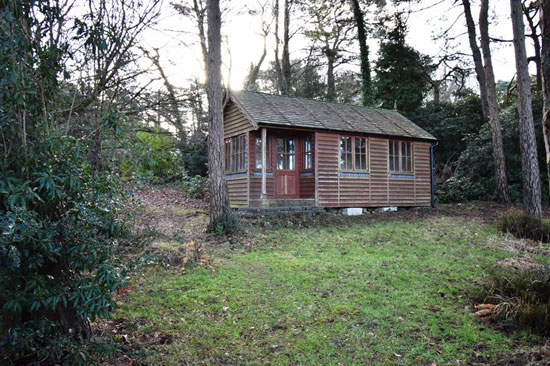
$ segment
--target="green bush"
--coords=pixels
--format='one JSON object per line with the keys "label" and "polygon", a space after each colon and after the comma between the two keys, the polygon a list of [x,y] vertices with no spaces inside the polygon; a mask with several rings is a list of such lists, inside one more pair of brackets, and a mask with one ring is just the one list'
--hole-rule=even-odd
{"label": "green bush", "polygon": [[128,155],[119,165],[121,175],[127,179],[136,179],[153,183],[162,183],[174,181],[180,179],[184,176],[184,162],[180,152],[176,147],[174,138],[160,130],[150,132],[140,131],[136,133],[136,137],[132,144],[128,150]]}
{"label": "green bush", "polygon": [[[47,20],[61,19],[61,9],[44,0],[30,2],[6,1],[0,7],[0,109],[0,149],[1,153],[0,170],[0,357],[2,364],[36,365],[40,364],[91,365],[90,352],[112,350],[108,343],[95,342],[91,334],[89,321],[108,316],[115,304],[111,294],[122,288],[124,273],[119,267],[112,251],[115,240],[124,230],[119,212],[121,192],[115,175],[90,169],[94,148],[98,146],[98,133],[69,138],[65,127],[59,129],[60,121],[55,119],[57,111],[63,109],[57,98],[60,90],[58,79],[68,56],[68,46],[39,38],[48,34],[43,30]],[[109,112],[103,119],[102,128],[111,128],[116,113]]]}
{"label": "green bush", "polygon": [[11,156],[6,170],[0,172],[0,231],[0,330],[0,353],[12,360],[47,360],[71,359],[73,363],[85,360],[77,347],[71,345],[89,337],[88,321],[107,316],[115,306],[111,294],[122,288],[124,273],[116,264],[112,249],[115,238],[123,233],[124,229],[119,212],[121,196],[115,176],[108,173],[93,173],[80,159],[81,146],[73,139],[53,135],[42,140],[37,149],[26,149],[27,160]]}
{"label": "green bush", "polygon": [[239,219],[233,211],[229,210],[226,214],[222,220],[219,220],[215,227],[210,227],[209,229],[210,231],[219,235],[230,234],[235,234],[241,232],[242,228]]}
{"label": "green bush", "polygon": [[550,220],[546,219],[541,219],[531,216],[520,210],[512,210],[505,214],[498,224],[500,230],[504,232],[512,234],[519,238],[523,238],[546,242],[550,242]]}
{"label": "green bush", "polygon": [[534,269],[516,269],[509,267],[495,267],[475,297],[476,301],[480,303],[496,304],[492,317],[503,325],[514,325],[522,328],[526,328],[544,336],[550,335],[550,268]]}
{"label": "green bush", "polygon": [[208,178],[197,175],[192,177],[186,177],[183,183],[185,191],[190,194],[194,198],[199,199],[203,199],[207,198],[209,193],[208,182]]}

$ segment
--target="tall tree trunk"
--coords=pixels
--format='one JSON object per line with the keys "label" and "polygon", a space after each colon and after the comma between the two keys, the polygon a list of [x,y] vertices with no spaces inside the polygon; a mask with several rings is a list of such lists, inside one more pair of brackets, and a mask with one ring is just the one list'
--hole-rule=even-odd
{"label": "tall tree trunk", "polygon": [[507,203],[511,202],[508,186],[504,151],[503,146],[502,131],[500,122],[495,80],[490,50],[490,44],[488,26],[488,6],[489,0],[482,0],[479,19],[479,24],[485,76],[487,93],[487,98],[489,106],[489,120],[492,134],[493,156],[497,186],[497,202],[502,203]]}
{"label": "tall tree trunk", "polygon": [[204,0],[193,0],[193,10],[195,13],[199,35],[199,39],[200,43],[202,56],[203,60],[203,69],[205,77],[205,82],[208,76],[207,73],[207,60],[208,56],[207,41],[206,35],[204,27],[205,23],[205,10]]}
{"label": "tall tree trunk", "polygon": [[221,83],[221,16],[219,0],[207,0],[208,38],[208,60],[207,67],[208,73],[207,94],[209,109],[209,127],[208,146],[209,168],[210,212],[209,230],[214,230],[217,225],[224,223],[230,213],[228,194],[223,168],[223,99],[223,91]]}
{"label": "tall tree trunk", "polygon": [[543,113],[542,124],[546,155],[546,165],[548,178],[550,183],[550,1],[540,1],[541,21],[542,44],[541,51],[541,66],[542,82],[543,104]]}
{"label": "tall tree trunk", "polygon": [[358,0],[350,0],[357,30],[357,36],[359,45],[362,87],[362,104],[365,106],[372,104],[371,75],[370,76],[371,71],[369,61],[369,49],[367,43],[367,39],[364,21],[364,16]]}
{"label": "tall tree trunk", "polygon": [[262,65],[264,61],[267,54],[267,39],[268,33],[264,33],[264,42],[263,51],[257,64],[251,64],[251,70],[247,81],[245,86],[245,90],[252,91],[254,91],[256,86],[256,82]]}
{"label": "tall tree trunk", "polygon": [[291,67],[289,51],[290,33],[289,29],[290,23],[290,12],[291,0],[284,0],[284,13],[283,36],[283,45],[281,65],[282,70],[283,88],[283,94],[288,95],[291,90]]}
{"label": "tall tree trunk", "polygon": [[436,82],[432,83],[432,84],[434,96],[434,101],[436,102],[440,102],[440,87],[441,83],[439,82]]}
{"label": "tall tree trunk", "polygon": [[476,35],[475,24],[472,16],[470,2],[469,0],[462,0],[467,27],[470,47],[472,52],[475,67],[476,75],[480,88],[480,93],[483,117],[484,121],[488,121],[489,107],[486,90],[486,80],[480,51],[476,39]]}
{"label": "tall tree trunk", "polygon": [[281,64],[279,54],[280,39],[279,34],[279,0],[275,0],[274,9],[274,16],[275,24],[274,28],[275,44],[275,61],[274,59],[277,82],[277,88],[279,93],[283,95],[283,80]]}
{"label": "tall tree trunk", "polygon": [[534,126],[531,101],[530,80],[528,70],[528,65],[526,56],[525,41],[522,5],[520,0],[510,0],[511,6],[511,16],[513,27],[513,41],[514,45],[517,74],[518,102],[518,107],[520,122],[520,142],[523,178],[523,201],[524,209],[527,213],[536,217],[541,217],[541,192]]}
{"label": "tall tree trunk", "polygon": [[335,86],[334,63],[335,60],[333,54],[332,56],[333,51],[327,48],[327,92],[326,97],[327,101],[334,101],[336,96]]}
{"label": "tall tree trunk", "polygon": [[[538,32],[537,31],[538,25],[534,21],[537,11],[536,11],[538,7],[537,3],[533,1],[527,6],[523,5],[522,7],[525,17],[527,20],[531,33],[527,35],[533,42],[534,56],[527,59],[529,62],[534,61],[536,68],[536,81],[537,91],[541,91],[542,89],[541,50],[541,46]],[[533,14],[530,10],[534,10]],[[545,1],[540,1],[541,4]]]}
{"label": "tall tree trunk", "polygon": [[180,111],[175,88],[170,82],[160,63],[160,56],[158,50],[155,50],[155,55],[151,55],[144,47],[143,50],[146,55],[156,67],[160,74],[168,93],[168,98],[170,102],[170,113],[173,119],[172,123],[176,128],[177,140],[178,138],[177,147],[183,156],[185,152],[185,147],[187,144],[187,136],[185,128],[185,124]]}

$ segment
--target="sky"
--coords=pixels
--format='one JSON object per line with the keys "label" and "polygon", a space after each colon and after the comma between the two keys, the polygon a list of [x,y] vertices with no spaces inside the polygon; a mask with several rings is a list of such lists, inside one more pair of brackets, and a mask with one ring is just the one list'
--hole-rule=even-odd
{"label": "sky", "polygon": [[[161,14],[158,24],[144,34],[143,39],[145,46],[151,49],[158,47],[162,65],[174,85],[181,87],[188,85],[191,79],[197,77],[202,80],[202,58],[194,23],[174,11],[168,0],[162,4]],[[258,8],[259,0],[222,0],[222,5],[231,9],[223,15],[222,34],[225,43],[222,47],[224,67],[223,72],[226,81],[228,77],[229,49],[231,54],[231,74],[230,85],[233,90],[241,89],[251,62],[256,62],[262,53],[263,41],[260,31],[262,16],[259,14],[252,16],[247,13],[247,9]],[[453,43],[456,51],[470,54],[461,5],[453,6],[453,0],[429,0],[416,3],[404,9],[411,11],[408,21],[407,43],[421,53],[436,57],[442,52],[443,43],[434,38],[453,23],[451,34],[457,38]],[[511,41],[512,33],[509,3],[503,0],[492,0],[490,4],[490,36]],[[515,75],[515,65],[513,47],[510,42],[501,42],[491,45],[496,79],[509,81]],[[291,58],[297,58],[302,54],[308,43],[304,36],[298,34],[292,38],[290,45]],[[380,40],[370,38],[369,43],[371,61],[375,60]],[[264,68],[273,58],[274,40],[272,36],[268,41],[268,56],[264,62]],[[479,11],[477,1],[472,0],[472,9],[475,19]],[[472,77],[468,86],[478,89]],[[528,55],[533,52],[529,40],[527,46]],[[347,67],[358,71],[360,65],[356,64]],[[297,20],[293,26],[302,25]],[[269,19],[270,13],[265,18]]]}

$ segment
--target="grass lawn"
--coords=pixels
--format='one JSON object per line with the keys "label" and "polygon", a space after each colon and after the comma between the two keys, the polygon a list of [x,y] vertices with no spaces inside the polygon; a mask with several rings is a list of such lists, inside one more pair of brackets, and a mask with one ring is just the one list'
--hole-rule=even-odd
{"label": "grass lawn", "polygon": [[248,226],[246,238],[233,245],[223,244],[214,250],[212,265],[183,271],[167,268],[151,268],[133,278],[130,291],[119,299],[120,306],[114,315],[120,325],[120,332],[129,334],[136,357],[146,364],[161,365],[199,364],[224,365],[242,364],[257,365],[334,365],[389,364],[416,365],[469,364],[477,360],[490,360],[510,351],[524,334],[506,335],[482,323],[472,314],[467,293],[484,276],[491,265],[509,255],[496,243],[501,237],[494,228],[476,220],[450,216],[417,215],[412,211],[408,214],[352,218],[330,217],[309,225],[270,225],[269,221]]}

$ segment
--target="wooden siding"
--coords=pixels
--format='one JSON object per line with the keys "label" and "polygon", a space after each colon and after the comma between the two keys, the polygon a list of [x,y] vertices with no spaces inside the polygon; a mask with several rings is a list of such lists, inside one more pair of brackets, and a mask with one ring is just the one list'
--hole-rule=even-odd
{"label": "wooden siding", "polygon": [[231,206],[248,206],[248,179],[246,175],[236,177],[226,176],[226,180],[227,184],[229,197]]}
{"label": "wooden siding", "polygon": [[300,176],[300,198],[315,198],[315,178],[312,174],[311,176]]}
{"label": "wooden siding", "polygon": [[238,108],[235,104],[229,103],[224,110],[224,138],[230,137],[244,133],[253,129],[252,124],[248,121],[244,115]]}
{"label": "wooden siding", "polygon": [[[393,175],[388,173],[388,138],[368,137],[368,174],[342,174],[339,170],[339,154],[340,134],[336,132],[316,131],[314,133],[313,169],[302,176],[302,169],[298,171],[300,198],[315,198],[316,205],[322,207],[370,207],[393,206],[429,206],[431,202],[430,161],[430,142],[413,141],[413,174],[401,175]],[[229,103],[224,110],[224,138],[246,133],[247,137],[247,171],[236,174],[226,174],[226,178],[230,202],[233,207],[249,206],[249,199],[261,199],[261,176],[255,166],[255,140],[261,131],[256,131],[236,105]],[[266,178],[267,199],[276,199],[275,190],[274,167],[276,162],[275,151],[275,144],[271,141],[270,151],[271,167]],[[296,162],[298,170],[302,167],[302,154],[297,151]],[[268,136],[273,136],[274,130],[268,128]],[[299,131],[296,136],[305,136],[304,131]]]}
{"label": "wooden siding", "polygon": [[[224,110],[224,138],[239,135],[243,133],[247,135],[247,166],[250,166],[250,140],[248,132],[253,129],[252,125],[234,103],[229,103]],[[232,207],[237,207],[248,206],[249,199],[250,183],[248,174],[249,168],[245,172],[237,174],[226,174],[226,179],[230,203]]]}
{"label": "wooden siding", "polygon": [[370,206],[389,206],[389,198],[388,191],[389,187],[388,183],[388,140],[379,138],[369,138],[369,150],[370,172],[371,189]]}
{"label": "wooden siding", "polygon": [[430,143],[420,142],[415,142],[414,145],[415,189],[415,196],[416,200],[415,205],[420,206],[431,206],[431,164]]}
{"label": "wooden siding", "polygon": [[338,159],[339,135],[334,133],[315,132],[315,141],[316,151],[314,151],[315,157],[316,182],[317,196],[317,205],[324,207],[334,207],[339,205],[338,172]]}
{"label": "wooden siding", "polygon": [[317,174],[316,178],[317,196],[317,205],[325,207],[344,207],[419,206],[429,206],[431,202],[430,159],[430,143],[420,142],[413,142],[413,158],[414,170],[413,174],[393,175],[388,172],[388,138],[368,137],[369,174],[348,174],[339,172],[339,133],[333,133],[317,132],[316,136]]}

